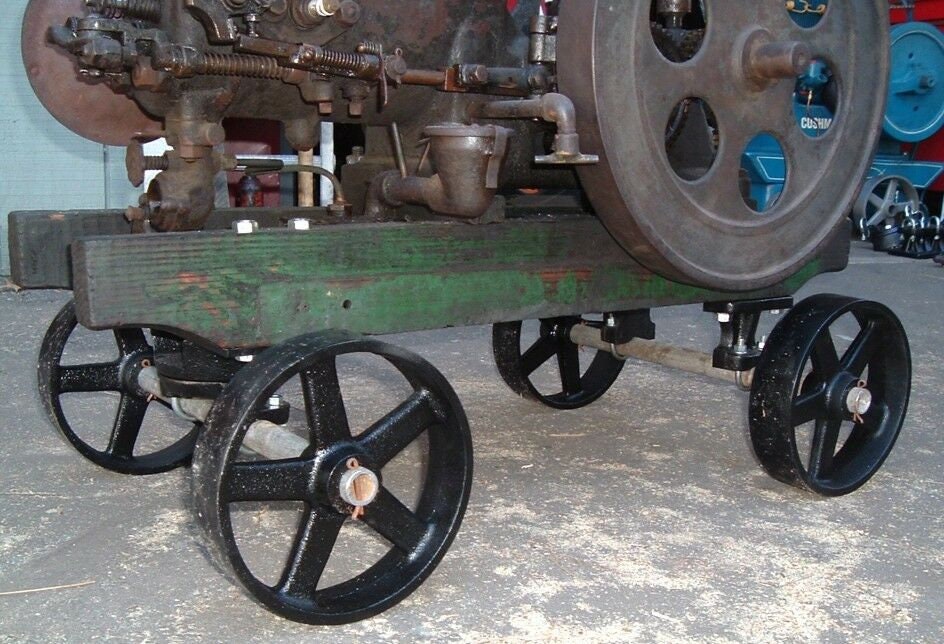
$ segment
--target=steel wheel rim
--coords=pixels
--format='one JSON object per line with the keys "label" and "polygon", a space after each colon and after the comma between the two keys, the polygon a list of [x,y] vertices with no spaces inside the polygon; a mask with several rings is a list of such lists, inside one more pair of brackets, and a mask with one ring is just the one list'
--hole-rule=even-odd
{"label": "steel wheel rim", "polygon": [[[207,429],[199,441],[195,461],[194,493],[199,517],[217,557],[261,603],[273,611],[292,620],[315,624],[344,624],[372,617],[400,602],[420,586],[440,562],[459,529],[471,489],[472,461],[471,435],[460,402],[446,380],[433,367],[419,357],[392,346],[346,333],[324,333],[283,344],[257,357],[252,366],[239,373],[226,391],[239,391],[244,404],[237,409],[229,405],[215,405],[207,421]],[[280,581],[273,586],[265,584],[250,570],[237,544],[229,505],[239,502],[226,492],[233,463],[252,416],[253,401],[262,400],[300,371],[312,370],[342,355],[367,352],[383,358],[399,370],[414,387],[414,392],[425,391],[437,412],[437,420],[415,435],[428,434],[430,447],[430,466],[415,516],[428,525],[422,538],[410,552],[392,543],[388,554],[357,576],[325,589],[311,586],[311,579],[293,581],[289,569],[298,562],[299,546],[304,527],[300,525]],[[328,537],[328,552],[317,573],[321,575],[342,524],[350,517],[329,506],[305,499],[306,507],[304,519]],[[280,364],[279,376],[264,387],[250,385],[255,370],[273,368]],[[314,471],[330,460],[322,455],[339,449],[337,445],[313,445],[312,450],[297,460],[322,459]],[[302,347],[313,353],[286,368],[285,355]],[[371,504],[364,508],[364,522],[389,540],[374,524]],[[305,585],[305,593],[294,592],[293,584]],[[316,479],[324,478],[318,473],[311,474]],[[351,439],[357,444],[364,436]]]}
{"label": "steel wheel rim", "polygon": [[[774,478],[825,496],[840,496],[854,491],[866,483],[881,467],[894,447],[904,422],[910,395],[911,358],[907,338],[899,320],[889,309],[881,304],[837,296],[819,296],[801,303],[773,332],[764,351],[751,392],[750,413],[751,436],[755,451],[764,467]],[[843,355],[838,354],[829,331],[833,324],[847,314],[853,314],[860,326],[859,332]],[[866,389],[872,398],[869,410],[857,418],[849,409],[849,395],[867,369],[869,374]],[[800,447],[797,430],[807,423],[815,423],[808,458]],[[852,428],[842,446],[836,445],[843,425],[852,422]],[[812,364],[811,377],[803,378],[808,359]],[[821,373],[828,374],[824,382]]]}
{"label": "steel wheel rim", "polygon": [[[147,408],[152,401],[142,392],[130,387],[125,372],[133,367],[132,363],[153,359],[153,353],[140,329],[116,330],[115,335],[120,355],[117,361],[90,365],[61,365],[62,354],[77,324],[74,301],[69,301],[57,315],[47,331],[41,347],[38,374],[40,396],[51,421],[63,436],[82,456],[99,466],[118,473],[136,475],[158,474],[189,464],[200,426],[196,424],[190,432],[169,446],[152,453],[135,456],[134,451]],[[108,446],[103,450],[95,449],[74,431],[64,413],[60,400],[63,393],[96,393],[114,391],[122,394]],[[78,370],[88,367],[90,375],[97,370],[103,376],[101,384],[82,384]]]}

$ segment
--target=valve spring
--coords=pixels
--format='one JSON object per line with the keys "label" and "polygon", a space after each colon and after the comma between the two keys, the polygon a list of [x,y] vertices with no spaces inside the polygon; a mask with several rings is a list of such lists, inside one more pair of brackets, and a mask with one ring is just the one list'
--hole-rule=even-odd
{"label": "valve spring", "polygon": [[277,59],[268,57],[231,54],[222,54],[205,52],[197,70],[199,74],[244,77],[271,80],[281,80],[289,70],[280,66]]}
{"label": "valve spring", "polygon": [[87,5],[100,13],[107,18],[130,18],[156,22],[160,21],[161,9],[161,0],[87,0]]}
{"label": "valve spring", "polygon": [[322,49],[316,63],[316,64],[332,69],[356,72],[363,70],[370,65],[365,55],[354,53],[350,53],[327,49]]}

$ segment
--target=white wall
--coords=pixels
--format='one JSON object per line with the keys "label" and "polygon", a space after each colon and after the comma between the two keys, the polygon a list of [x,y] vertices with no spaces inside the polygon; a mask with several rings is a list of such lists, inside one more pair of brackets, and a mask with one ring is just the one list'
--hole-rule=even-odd
{"label": "white wall", "polygon": [[21,210],[104,208],[122,208],[136,201],[136,192],[126,180],[124,172],[124,149],[107,148],[77,136],[62,126],[46,112],[32,92],[20,56],[20,27],[27,0],[4,0],[5,18],[0,24],[0,268],[0,276],[10,273],[7,243],[7,213]]}

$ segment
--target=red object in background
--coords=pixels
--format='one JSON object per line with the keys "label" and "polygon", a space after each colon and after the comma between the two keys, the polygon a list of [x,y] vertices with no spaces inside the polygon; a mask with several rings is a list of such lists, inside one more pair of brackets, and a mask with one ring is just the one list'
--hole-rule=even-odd
{"label": "red object in background", "polygon": [[[944,0],[915,0],[915,5],[913,13],[913,19],[917,21],[930,22],[944,27]],[[892,24],[897,24],[908,21],[909,15],[907,9],[892,9],[891,14],[891,20]]]}
{"label": "red object in background", "polygon": [[[279,123],[272,121],[249,119],[227,119],[224,124],[227,135],[224,147],[226,153],[232,155],[272,155],[280,153],[281,133]],[[281,206],[280,193],[280,174],[267,174],[257,177],[262,186],[261,203],[255,201],[258,205],[268,207],[277,207]],[[244,176],[243,172],[228,172],[227,176],[230,195],[230,202],[233,207],[238,203],[239,183]]]}

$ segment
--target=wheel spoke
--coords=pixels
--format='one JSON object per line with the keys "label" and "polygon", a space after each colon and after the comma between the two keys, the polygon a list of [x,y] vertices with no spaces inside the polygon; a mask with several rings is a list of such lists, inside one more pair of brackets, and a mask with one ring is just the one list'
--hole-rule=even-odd
{"label": "wheel spoke", "polygon": [[821,381],[826,382],[838,373],[840,366],[838,354],[831,335],[828,330],[824,330],[815,339],[811,356],[813,367]]}
{"label": "wheel spoke", "polygon": [[300,374],[312,446],[319,450],[325,449],[336,442],[350,439],[351,434],[334,359],[326,359]]}
{"label": "wheel spoke", "polygon": [[527,350],[521,358],[521,368],[522,372],[525,377],[529,376],[554,356],[557,352],[558,347],[553,338],[547,337],[543,337]]}
{"label": "wheel spoke", "polygon": [[581,371],[579,359],[579,347],[575,344],[571,342],[567,342],[561,348],[557,355],[559,368],[564,392],[568,396],[578,394],[582,392],[583,388],[581,380]]}
{"label": "wheel spoke", "polygon": [[388,463],[432,425],[440,421],[433,406],[430,393],[425,390],[420,390],[366,430],[359,440],[361,447],[373,457],[376,467],[382,467]]}
{"label": "wheel spoke", "polygon": [[430,525],[422,521],[385,488],[381,488],[377,497],[370,505],[366,506],[363,516],[363,521],[381,535],[405,553],[409,554],[422,542],[428,532]]}
{"label": "wheel spoke", "polygon": [[884,402],[874,400],[868,412],[862,416],[862,422],[858,424],[872,434],[877,433],[887,418],[889,413],[889,406]]}
{"label": "wheel spoke", "polygon": [[869,196],[868,201],[876,210],[880,211],[884,210],[885,206],[887,205],[885,199],[877,194],[874,193]]}
{"label": "wheel spoke", "polygon": [[120,372],[120,365],[116,362],[106,364],[95,364],[76,366],[64,366],[59,368],[59,393],[121,391]]}
{"label": "wheel spoke", "polygon": [[114,457],[129,459],[133,456],[133,452],[141,429],[148,405],[148,400],[127,394],[123,394],[120,401],[111,436],[106,452]]}
{"label": "wheel spoke", "polygon": [[313,600],[320,580],[334,547],[346,517],[328,508],[320,506],[308,511],[299,526],[298,532],[285,570],[277,588],[281,594]]}
{"label": "wheel spoke", "polygon": [[224,501],[230,502],[290,500],[305,500],[308,495],[308,487],[312,469],[311,461],[296,459],[280,461],[238,462],[233,464],[231,472],[225,482],[223,491]]}
{"label": "wheel spoke", "polygon": [[865,324],[844,355],[840,363],[841,369],[857,376],[861,376],[873,356],[878,344],[879,337],[876,320],[869,320]]}
{"label": "wheel spoke", "polygon": [[812,443],[809,470],[811,478],[816,479],[828,476],[831,471],[842,421],[831,419],[824,419],[817,421]]}
{"label": "wheel spoke", "polygon": [[799,396],[795,401],[793,405],[792,416],[792,425],[796,427],[820,418],[826,412],[826,389],[825,385],[821,385],[813,391]]}
{"label": "wheel spoke", "polygon": [[896,179],[891,179],[886,188],[884,199],[884,204],[887,206],[898,202],[897,201],[899,187],[899,181]]}
{"label": "wheel spoke", "polygon": [[142,351],[149,351],[151,348],[147,341],[145,334],[142,329],[119,329],[114,331],[117,344],[120,351],[123,356]]}

